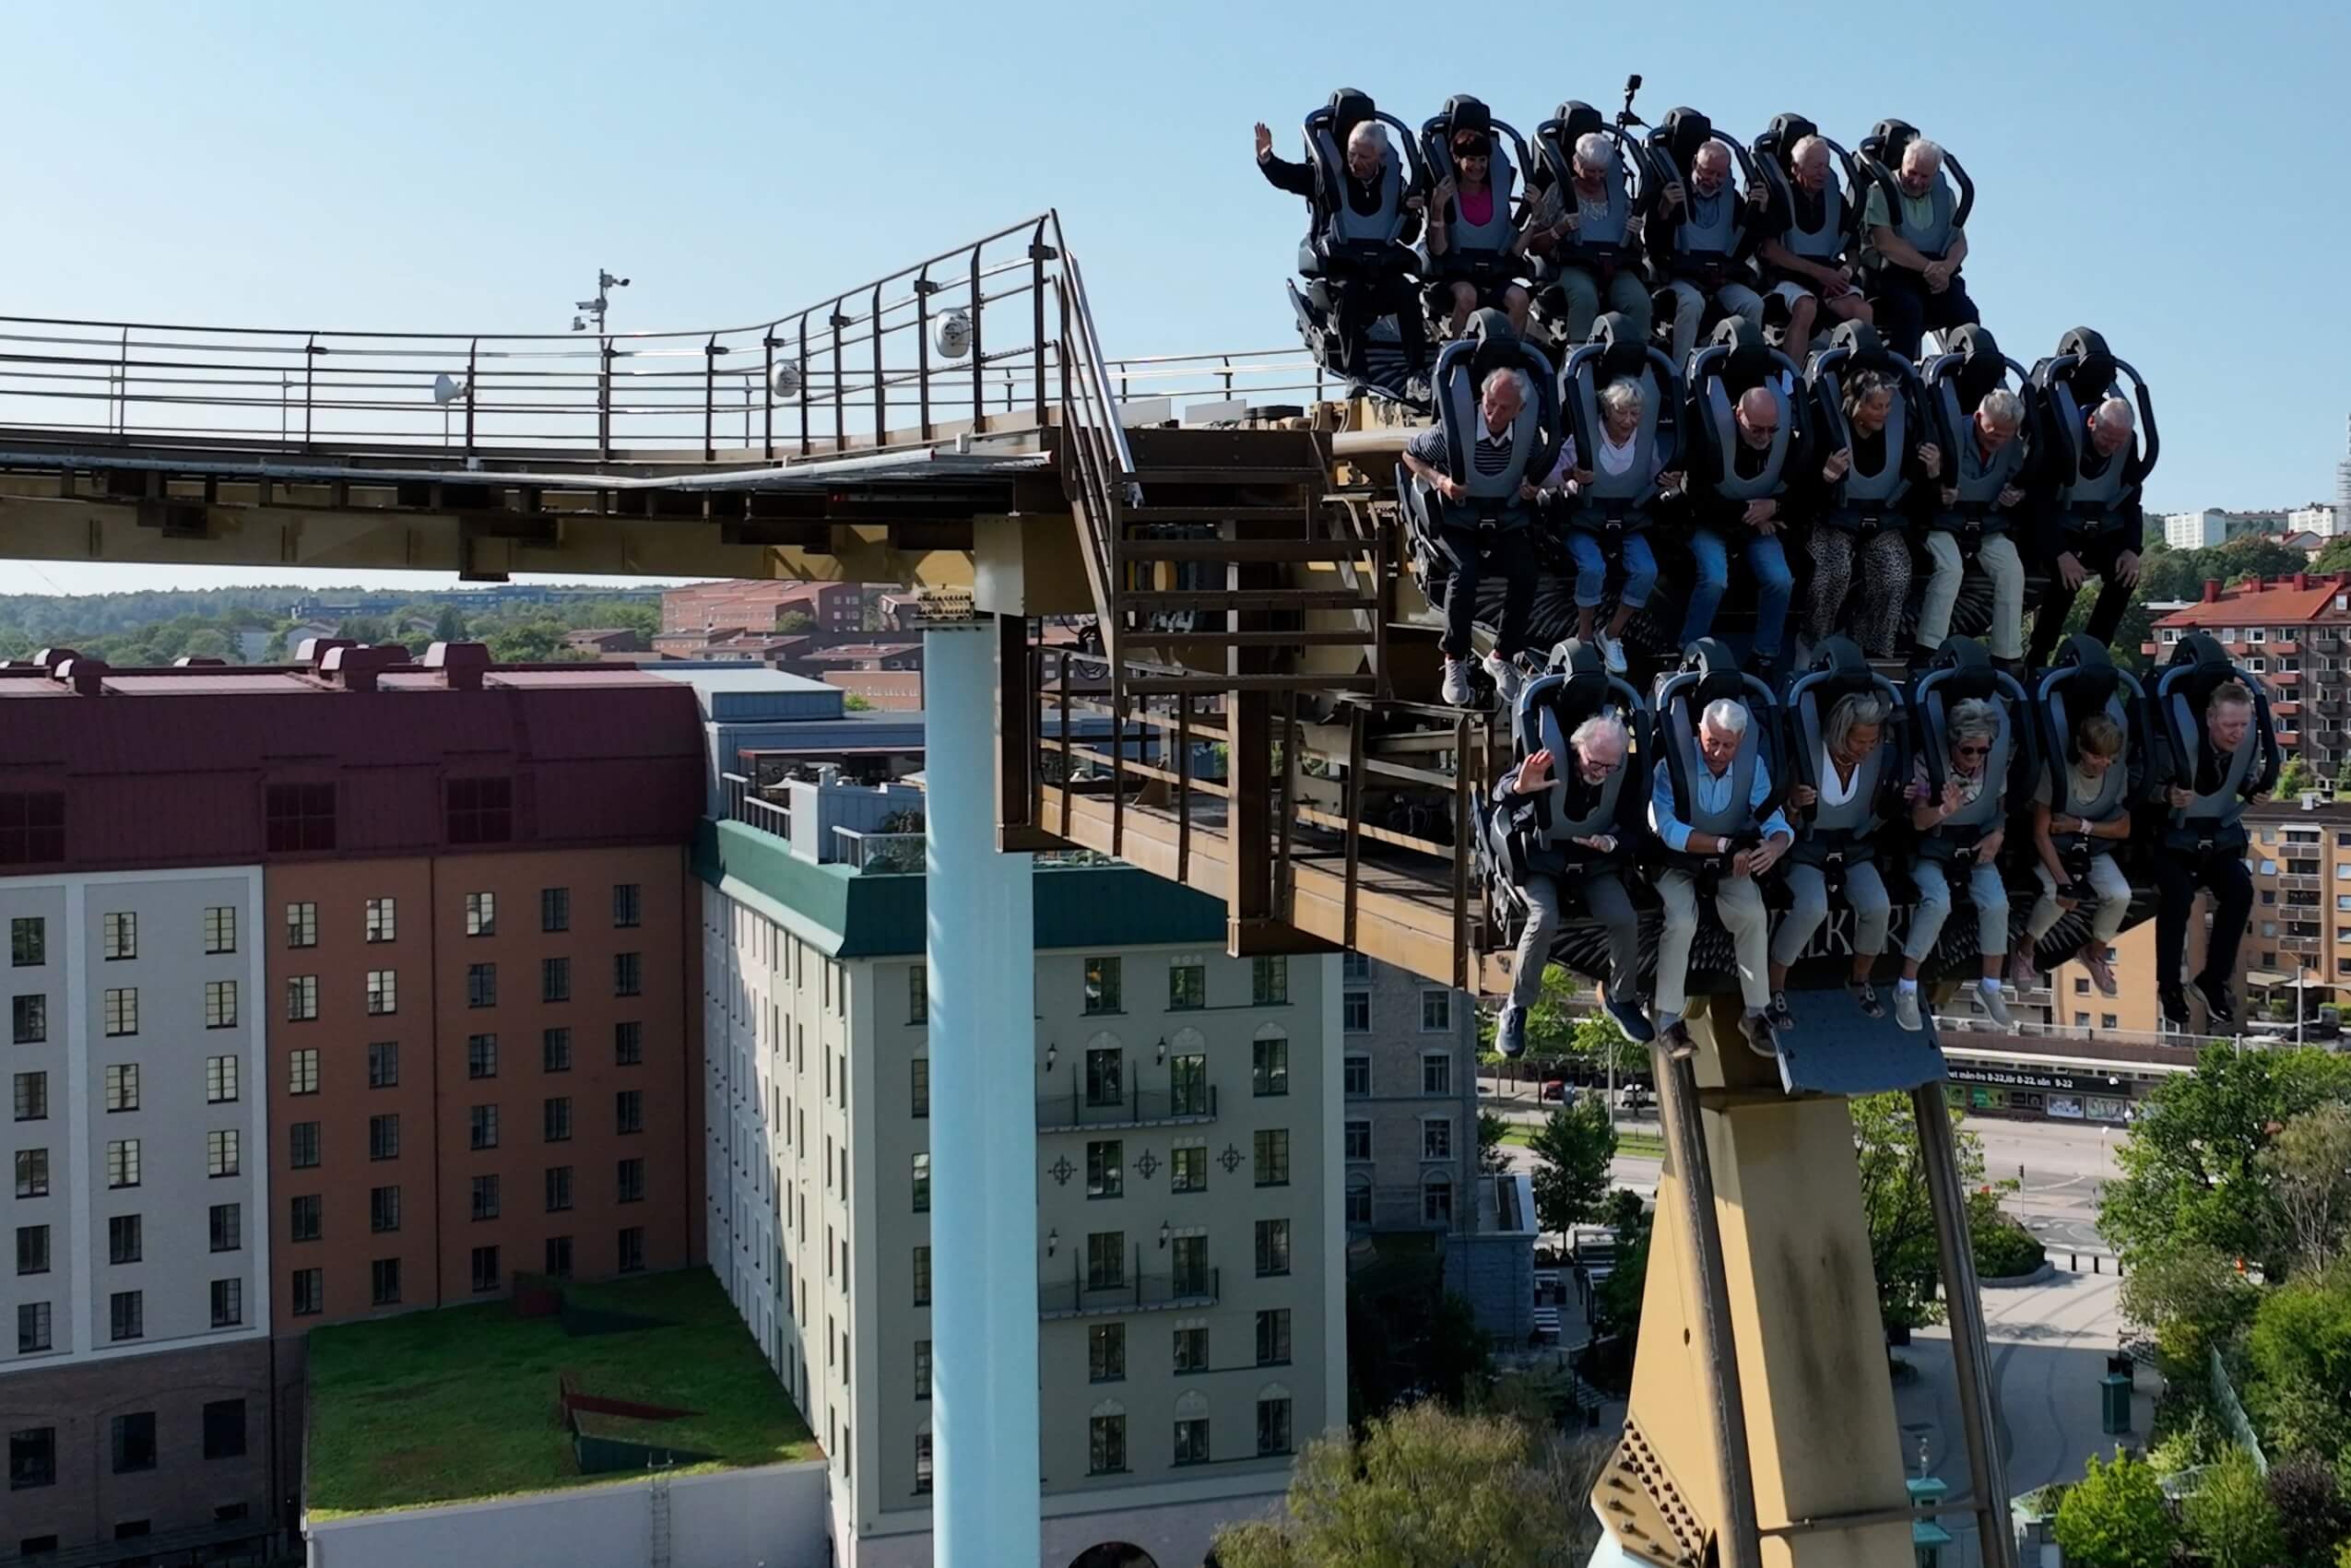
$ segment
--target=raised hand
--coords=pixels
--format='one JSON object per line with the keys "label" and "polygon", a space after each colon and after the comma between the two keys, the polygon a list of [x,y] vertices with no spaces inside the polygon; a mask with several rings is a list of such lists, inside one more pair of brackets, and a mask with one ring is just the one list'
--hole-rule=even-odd
{"label": "raised hand", "polygon": [[1266,123],[1258,122],[1254,126],[1254,142],[1256,157],[1262,161],[1270,155],[1272,147],[1272,134]]}
{"label": "raised hand", "polygon": [[1549,787],[1553,756],[1547,749],[1541,749],[1530,754],[1520,766],[1514,784],[1514,793],[1522,795],[1530,794]]}

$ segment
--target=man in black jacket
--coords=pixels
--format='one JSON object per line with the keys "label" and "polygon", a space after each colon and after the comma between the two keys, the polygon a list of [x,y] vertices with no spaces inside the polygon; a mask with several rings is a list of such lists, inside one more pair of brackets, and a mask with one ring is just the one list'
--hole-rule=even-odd
{"label": "man in black jacket", "polygon": [[2135,418],[2130,402],[2113,395],[2087,414],[2077,463],[2068,464],[2061,457],[2043,496],[2043,548],[2048,560],[2047,585],[2037,606],[2027,657],[2030,666],[2045,666],[2062,635],[2078,591],[2092,573],[2101,577],[2101,588],[2084,631],[2097,643],[2112,642],[2138,579],[2144,523],[2139,488],[2145,472],[2134,434]]}
{"label": "man in black jacket", "polygon": [[[1397,205],[1392,226],[1376,250],[1332,249],[1322,256],[1321,269],[1333,287],[1346,374],[1367,377],[1367,342],[1373,324],[1384,313],[1394,317],[1406,362],[1415,375],[1424,368],[1426,342],[1418,292],[1411,277],[1417,259],[1410,247],[1421,230],[1423,198],[1407,195]],[[1385,125],[1374,119],[1357,122],[1346,134],[1343,197],[1353,213],[1370,219],[1388,207],[1384,168],[1392,155]],[[1307,164],[1282,159],[1272,152],[1272,132],[1264,123],[1254,125],[1255,156],[1262,175],[1272,187],[1316,203],[1317,193],[1315,170]]]}
{"label": "man in black jacket", "polygon": [[[2189,829],[2174,827],[2152,860],[2158,893],[2156,952],[2160,1006],[2168,1020],[2183,1029],[2190,1023],[2188,991],[2204,1005],[2210,1028],[2234,1024],[2236,1001],[2229,984],[2252,904],[2253,888],[2245,855],[2243,827],[2236,825],[2201,854]],[[2254,716],[2254,699],[2244,685],[2230,679],[2215,688],[2201,716],[2192,789],[2174,784],[2163,787],[2163,799],[2172,809],[2185,811],[2198,796],[2221,791]],[[2201,972],[2182,987],[2187,926],[2200,885],[2213,893],[2213,920]]]}

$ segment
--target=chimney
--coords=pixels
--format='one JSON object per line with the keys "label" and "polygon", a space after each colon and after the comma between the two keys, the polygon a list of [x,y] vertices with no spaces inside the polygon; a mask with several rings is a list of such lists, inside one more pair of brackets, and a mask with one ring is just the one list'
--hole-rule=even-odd
{"label": "chimney", "polygon": [[319,675],[352,692],[371,692],[378,690],[378,678],[383,669],[408,663],[406,649],[396,646],[379,647],[346,643],[330,649],[320,662]]}
{"label": "chimney", "polygon": [[313,637],[302,640],[296,649],[297,660],[315,670],[323,669],[328,654],[336,649],[360,646],[355,640],[324,637]]}
{"label": "chimney", "polygon": [[2292,574],[2292,587],[2298,591],[2307,589],[2310,585],[2308,572],[2298,572]]}
{"label": "chimney", "polygon": [[494,663],[485,644],[468,642],[452,643],[436,642],[430,646],[422,661],[424,667],[443,671],[444,688],[454,690],[478,690],[482,689],[484,673]]}
{"label": "chimney", "polygon": [[2202,603],[2214,604],[2220,601],[2222,584],[2216,580],[2206,578],[2203,587]]}
{"label": "chimney", "polygon": [[70,684],[77,695],[98,696],[103,693],[103,683],[110,671],[110,666],[102,660],[76,656],[53,666],[53,677]]}
{"label": "chimney", "polygon": [[77,650],[62,647],[52,647],[40,650],[35,655],[33,662],[54,673],[61,665],[81,657]]}

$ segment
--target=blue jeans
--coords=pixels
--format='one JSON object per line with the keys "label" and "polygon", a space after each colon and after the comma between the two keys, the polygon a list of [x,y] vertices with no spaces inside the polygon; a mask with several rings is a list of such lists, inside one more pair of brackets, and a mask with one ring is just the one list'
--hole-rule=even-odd
{"label": "blue jeans", "polygon": [[[1578,530],[1566,533],[1567,545],[1577,568],[1575,603],[1578,608],[1597,608],[1604,601],[1607,570],[1603,543],[1597,535]],[[1625,575],[1619,600],[1623,607],[1636,611],[1646,606],[1659,573],[1654,555],[1646,538],[1637,533],[1624,536],[1620,552]]]}
{"label": "blue jeans", "polygon": [[[1778,660],[1792,595],[1793,580],[1778,536],[1765,536],[1747,530],[1743,544],[1743,558],[1756,583],[1757,623],[1752,656]],[[1720,536],[1702,528],[1692,535],[1691,547],[1696,562],[1697,580],[1690,591],[1687,612],[1679,640],[1683,647],[1709,634],[1718,607],[1729,583],[1728,545]]]}

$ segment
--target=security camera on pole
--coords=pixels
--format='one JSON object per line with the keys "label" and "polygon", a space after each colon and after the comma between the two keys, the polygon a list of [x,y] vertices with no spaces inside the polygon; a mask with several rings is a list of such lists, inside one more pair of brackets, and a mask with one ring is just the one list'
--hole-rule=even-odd
{"label": "security camera on pole", "polygon": [[[597,295],[593,300],[575,301],[575,310],[594,317],[594,329],[601,343],[597,380],[598,454],[608,456],[611,450],[611,365],[613,351],[606,329],[609,290],[629,286],[631,280],[599,268]],[[573,316],[571,330],[578,332],[588,330],[588,324],[580,313]]]}

